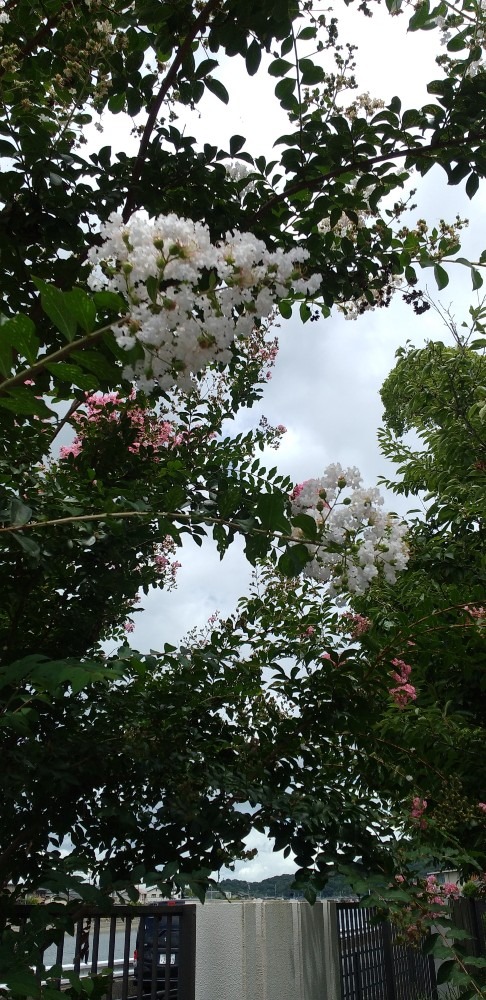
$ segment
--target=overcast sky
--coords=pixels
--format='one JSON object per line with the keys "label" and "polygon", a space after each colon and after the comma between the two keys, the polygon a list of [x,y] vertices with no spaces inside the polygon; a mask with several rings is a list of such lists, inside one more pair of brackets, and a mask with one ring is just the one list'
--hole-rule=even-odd
{"label": "overcast sky", "polygon": [[[389,308],[367,313],[354,323],[339,315],[304,326],[298,319],[282,321],[279,329],[280,351],[274,373],[261,405],[239,415],[233,426],[235,433],[256,425],[262,413],[274,424],[284,424],[288,430],[278,451],[269,453],[268,463],[297,482],[319,475],[330,462],[359,466],[366,484],[374,484],[378,476],[390,472],[378,450],[376,433],[381,421],[380,386],[392,367],[397,347],[409,340],[419,346],[426,338],[447,339],[447,331],[432,310],[419,318],[397,298]],[[225,614],[231,612],[239,596],[245,593],[251,571],[236,541],[221,564],[211,541],[199,549],[189,542],[184,547],[178,587],[173,593],[153,592],[143,600],[144,612],[135,616],[136,628],[130,642],[144,652],[179,639],[192,627],[204,624],[215,609]],[[342,38],[359,44],[357,77],[360,90],[388,101],[397,93],[405,106],[414,107],[427,102],[426,83],[440,74],[433,62],[439,33],[406,34],[406,17],[390,18],[381,8],[370,20],[342,5]],[[271,140],[288,128],[272,90],[276,83],[260,74],[251,79],[241,72],[237,59],[225,60],[223,77],[232,98],[228,109],[210,94],[204,98],[186,128],[201,141],[215,141],[227,148],[229,137],[236,133],[248,136],[247,149],[254,155],[271,155]],[[471,204],[462,190],[447,187],[444,172],[434,167],[424,179],[417,178],[419,208],[413,215],[435,223],[442,217],[452,220],[458,212],[472,221],[464,242],[464,255],[473,258],[482,250],[479,217],[484,205],[484,191],[480,191]],[[259,879],[293,869],[292,863],[271,851],[271,844],[256,833],[248,842],[260,852],[254,862],[236,865],[236,877]],[[468,304],[477,301],[470,289],[469,272],[459,267],[439,299],[431,271],[425,272],[433,298],[455,311],[458,319],[467,318]]]}

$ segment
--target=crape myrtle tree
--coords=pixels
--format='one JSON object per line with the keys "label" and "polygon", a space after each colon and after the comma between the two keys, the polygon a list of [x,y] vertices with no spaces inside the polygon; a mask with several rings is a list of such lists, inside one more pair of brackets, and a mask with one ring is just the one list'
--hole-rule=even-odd
{"label": "crape myrtle tree", "polygon": [[[448,261],[470,269],[474,288],[481,286],[481,264],[459,259],[462,221],[404,225],[409,176],[441,169],[472,198],[485,172],[484,13],[476,0],[411,9],[410,30],[436,29],[440,64],[425,107],[404,110],[398,97],[387,107],[356,89],[352,48],[342,42],[336,12],[313,11],[311,3],[227,0],[192,2],[7,0],[0,5],[2,302],[0,359],[2,789],[0,835],[3,919],[14,897],[44,886],[98,900],[145,879],[202,891],[212,871],[245,854],[245,836],[253,829],[269,829],[279,846],[295,851],[307,891],[325,879],[329,863],[339,858],[381,868],[403,812],[404,792],[374,740],[385,708],[402,720],[413,698],[408,664],[396,649],[393,678],[375,669],[323,671],[289,664],[304,623],[310,639],[316,614],[326,637],[324,660],[340,657],[344,625],[333,600],[361,599],[369,586],[394,587],[409,557],[403,524],[383,513],[378,491],[361,487],[358,471],[332,466],[318,479],[297,487],[263,468],[254,452],[277,441],[281,431],[264,425],[243,436],[224,436],[227,420],[259,398],[276,351],[271,322],[298,309],[304,322],[337,307],[352,319],[401,293],[418,314],[425,307],[418,279],[422,268],[433,268],[438,287],[446,286]],[[221,556],[238,533],[251,563],[270,557],[281,573],[276,585],[295,612],[293,646],[285,623],[258,629],[252,659],[240,654],[249,639],[248,612],[179,648],[140,656],[125,643],[117,656],[105,656],[103,642],[127,637],[141,591],[175,582],[179,547],[186,536],[198,545],[206,533],[215,537]],[[269,75],[289,123],[270,163],[235,133],[226,148],[193,140],[185,123],[208,91],[226,104],[231,97],[220,76],[232,57],[251,75]],[[67,908],[34,918],[23,935],[5,931],[1,979],[14,994],[36,996],[37,951],[71,915]],[[123,129],[111,146],[102,132],[109,114],[130,118],[137,151],[128,154]],[[272,689],[261,671],[287,642]],[[408,835],[424,834],[420,804]],[[59,432],[70,426],[72,442],[59,449]],[[418,776],[410,787],[420,802],[424,793]],[[310,575],[301,587],[294,581],[305,567]],[[315,614],[305,610],[319,593]]]}
{"label": "crape myrtle tree", "polygon": [[[298,586],[269,564],[258,568],[249,597],[241,600],[231,625],[224,621],[210,639],[214,648],[239,628],[249,664],[267,671],[269,688],[287,719],[288,728],[300,734],[301,765],[326,785],[318,817],[311,784],[294,790],[306,820],[299,829],[289,823],[289,811],[274,811],[268,825],[279,847],[290,843],[302,867],[298,881],[335,864],[359,892],[371,892],[368,901],[393,917],[404,942],[424,946],[438,958],[447,959],[441,975],[472,996],[484,996],[484,969],[464,962],[463,936],[447,903],[460,892],[457,886],[423,874],[438,869],[456,869],[479,887],[485,866],[486,805],[484,793],[485,689],[485,412],[484,306],[479,306],[459,329],[447,314],[443,316],[456,342],[452,347],[437,340],[418,350],[410,346],[399,350],[397,364],[383,385],[384,427],[380,433],[381,451],[396,465],[397,477],[386,481],[387,488],[410,500],[407,567],[392,584],[384,572],[374,574],[367,590],[356,586],[347,566],[349,591],[344,608],[330,598],[336,571],[325,584],[332,552],[321,557],[320,580],[311,561],[305,566]],[[345,500],[354,496],[348,488],[350,469],[337,504],[328,483],[322,482],[323,509],[312,508],[312,517],[327,516],[329,527]],[[268,748],[270,769],[283,766]],[[311,484],[304,484],[293,491],[302,498]],[[318,855],[314,844],[321,833]]]}

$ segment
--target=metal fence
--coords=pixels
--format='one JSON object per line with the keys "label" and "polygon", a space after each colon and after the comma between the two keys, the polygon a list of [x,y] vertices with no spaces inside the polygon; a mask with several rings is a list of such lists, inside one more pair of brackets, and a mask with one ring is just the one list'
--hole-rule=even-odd
{"label": "metal fence", "polygon": [[420,950],[397,943],[395,930],[390,922],[377,919],[374,909],[362,908],[353,903],[339,902],[335,904],[337,913],[340,961],[341,991],[341,1000],[416,1000],[420,997],[436,997],[435,965],[433,959],[422,954]]}
{"label": "metal fence", "polygon": [[[42,952],[37,970],[39,979],[50,979],[50,985],[61,991],[69,985],[69,973],[82,977],[107,974],[105,996],[110,1000],[195,1000],[195,948],[196,908],[194,904],[166,903],[138,907],[123,905],[113,905],[108,912],[80,905],[75,914],[73,936],[64,932],[58,942]],[[19,904],[15,909],[13,917],[21,932],[27,929],[33,907]],[[53,980],[48,971],[54,967],[58,969]]]}

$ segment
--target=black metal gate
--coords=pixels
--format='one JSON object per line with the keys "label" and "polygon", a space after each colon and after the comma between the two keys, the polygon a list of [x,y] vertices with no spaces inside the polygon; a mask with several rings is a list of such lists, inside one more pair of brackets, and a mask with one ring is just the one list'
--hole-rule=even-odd
{"label": "black metal gate", "polygon": [[[486,958],[486,899],[460,897],[453,901],[453,921],[456,926],[467,931],[470,937],[460,942],[465,956]],[[486,983],[486,968],[471,968],[475,980],[484,987]]]}
{"label": "black metal gate", "polygon": [[436,982],[434,961],[431,957],[425,956],[417,949],[396,943],[394,929],[389,921],[377,920],[373,909],[364,909],[352,903],[336,902],[340,959],[341,989],[342,1000],[415,1000],[419,997],[436,997]]}
{"label": "black metal gate", "polygon": [[[74,935],[64,933],[56,945],[42,951],[38,957],[38,977],[61,991],[68,986],[70,973],[81,978],[106,974],[105,997],[111,1000],[195,1000],[195,952],[196,906],[190,903],[170,902],[143,906],[113,905],[107,912],[81,905],[74,912]],[[39,916],[39,906],[17,905],[13,917],[21,935],[27,931],[33,908]],[[53,981],[48,971],[54,967],[58,968]],[[46,918],[50,908],[46,903]]]}

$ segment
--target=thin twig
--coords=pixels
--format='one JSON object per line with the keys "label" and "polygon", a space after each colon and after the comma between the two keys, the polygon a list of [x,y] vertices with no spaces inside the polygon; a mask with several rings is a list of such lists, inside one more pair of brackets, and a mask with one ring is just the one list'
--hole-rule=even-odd
{"label": "thin twig", "polygon": [[206,26],[210,15],[215,8],[219,6],[221,0],[208,0],[179,49],[173,62],[164,79],[160,89],[150,108],[142,136],[137,156],[134,163],[130,180],[128,192],[122,215],[123,223],[127,222],[135,209],[135,188],[140,178],[145,160],[148,147],[155,124],[161,107],[168,92],[175,82],[177,74],[183,63],[186,56],[191,50],[193,42],[200,30]]}
{"label": "thin twig", "polygon": [[305,164],[305,156],[303,146],[303,131],[302,108],[301,85],[300,72],[297,47],[297,41],[295,35],[293,23],[291,27],[295,60],[297,88],[299,108],[299,140],[301,156],[301,160],[303,167]]}

